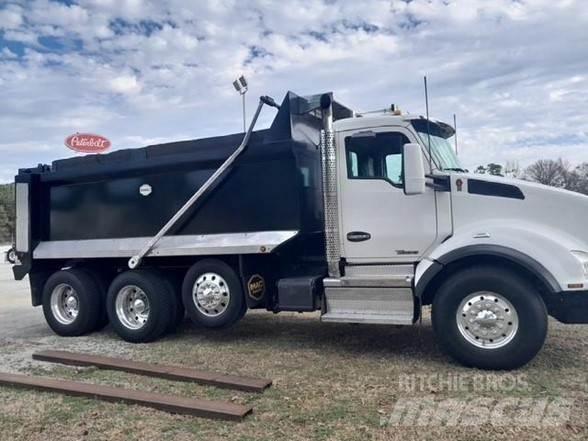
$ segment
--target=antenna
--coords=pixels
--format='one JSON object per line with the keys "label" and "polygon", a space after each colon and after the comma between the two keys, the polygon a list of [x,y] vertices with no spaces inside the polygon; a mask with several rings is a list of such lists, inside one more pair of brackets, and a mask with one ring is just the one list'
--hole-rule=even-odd
{"label": "antenna", "polygon": [[428,95],[427,78],[428,77],[424,76],[424,82],[425,100],[426,108],[427,130],[428,145],[429,163],[429,167],[432,173],[432,161],[431,148],[430,129],[429,110]]}
{"label": "antenna", "polygon": [[454,112],[453,116],[454,124],[454,135],[455,149],[456,157],[458,154],[458,145],[457,128],[456,115]]}

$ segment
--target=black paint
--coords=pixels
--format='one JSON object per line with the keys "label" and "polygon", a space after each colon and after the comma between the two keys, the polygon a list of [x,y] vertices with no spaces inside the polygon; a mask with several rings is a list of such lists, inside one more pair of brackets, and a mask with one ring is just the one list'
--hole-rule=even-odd
{"label": "black paint", "polygon": [[[176,142],[135,149],[121,150],[101,155],[89,155],[54,161],[51,166],[44,165],[20,171],[15,181],[31,184],[31,239],[33,244],[49,240],[77,240],[153,236],[174,214],[240,144],[243,133],[217,137]],[[245,151],[214,187],[207,192],[199,203],[182,218],[169,234],[178,235],[287,230],[300,230],[300,237],[289,246],[303,252],[323,252],[320,245],[324,243],[321,172],[318,146],[322,124],[319,111],[321,95],[303,98],[290,92],[286,96],[270,128],[254,132]],[[333,106],[335,119],[351,116],[351,111],[334,101]],[[138,190],[144,183],[153,187],[150,195],[142,196]]]}
{"label": "black paint", "polygon": [[347,239],[351,242],[360,242],[365,241],[371,239],[371,234],[367,232],[355,231],[347,233]]}
{"label": "black paint", "polygon": [[468,179],[468,193],[482,195],[524,200],[525,199],[524,195],[520,189],[520,188],[514,185],[504,183],[492,182],[475,179]]}

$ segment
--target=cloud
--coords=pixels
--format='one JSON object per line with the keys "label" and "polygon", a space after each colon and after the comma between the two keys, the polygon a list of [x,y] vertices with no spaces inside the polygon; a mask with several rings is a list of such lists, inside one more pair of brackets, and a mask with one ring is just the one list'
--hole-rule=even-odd
{"label": "cloud", "polygon": [[8,4],[4,9],[0,10],[0,29],[4,30],[9,29],[15,29],[19,27],[23,24],[23,20],[22,11],[20,7],[12,4]]}
{"label": "cloud", "polygon": [[[422,75],[429,77],[432,116],[450,122],[457,113],[461,159],[467,168],[490,162],[518,161],[523,166],[539,158],[560,156],[572,163],[588,161],[588,46],[586,42],[588,11],[582,1],[442,0],[287,1],[247,0],[157,1],[137,0],[9,0],[0,7],[0,83],[3,104],[0,108],[0,181],[10,180],[19,167],[32,166],[71,154],[63,145],[63,138],[76,131],[97,132],[110,138],[115,148],[136,147],[147,143],[224,134],[241,130],[240,102],[230,83],[242,72],[250,81],[249,109],[258,95],[269,94],[281,98],[288,89],[303,94],[333,91],[339,100],[358,110],[383,108],[394,102],[411,113],[424,114]],[[259,123],[268,126],[274,114],[266,109]]]}
{"label": "cloud", "polygon": [[110,79],[109,84],[110,88],[113,92],[121,94],[135,94],[141,91],[141,86],[137,79],[134,75],[123,75]]}

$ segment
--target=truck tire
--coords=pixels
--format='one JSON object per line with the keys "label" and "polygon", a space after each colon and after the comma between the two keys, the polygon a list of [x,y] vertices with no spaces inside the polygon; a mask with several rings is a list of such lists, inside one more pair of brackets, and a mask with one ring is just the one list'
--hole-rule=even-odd
{"label": "truck tire", "polygon": [[108,284],[104,276],[97,272],[96,270],[82,267],[78,269],[85,272],[95,281],[95,282],[100,294],[100,314],[95,327],[94,331],[99,331],[108,325],[109,321],[106,309],[106,300],[108,289]]}
{"label": "truck tire", "polygon": [[135,270],[125,272],[116,277],[109,288],[106,303],[109,320],[115,332],[124,340],[134,343],[143,343],[155,340],[164,334],[169,328],[174,312],[174,303],[173,295],[164,279],[158,273],[145,270]]}
{"label": "truck tire", "polygon": [[172,300],[172,317],[169,325],[166,332],[172,333],[176,331],[177,327],[182,323],[185,317],[185,309],[183,303],[181,294],[182,286],[182,281],[173,275],[171,275],[164,278],[164,280],[167,285],[170,292],[173,293]]}
{"label": "truck tire", "polygon": [[234,270],[223,261],[215,259],[205,259],[198,262],[191,267],[184,279],[182,293],[184,306],[190,318],[195,324],[210,328],[223,328],[231,326],[242,318],[245,299],[239,278]]}
{"label": "truck tire", "polygon": [[443,283],[433,300],[432,321],[436,336],[443,350],[464,365],[483,369],[506,370],[519,368],[529,362],[541,350],[546,337],[548,325],[547,311],[544,302],[530,283],[508,270],[490,266],[462,269]]}
{"label": "truck tire", "polygon": [[48,324],[55,333],[61,336],[79,336],[90,332],[96,329],[103,310],[103,305],[99,288],[95,280],[85,271],[78,269],[59,270],[50,276],[43,288],[42,302],[44,315]]}
{"label": "truck tire", "polygon": [[239,320],[241,320],[246,314],[248,310],[248,306],[246,301],[243,301],[243,305],[239,314],[238,319]]}

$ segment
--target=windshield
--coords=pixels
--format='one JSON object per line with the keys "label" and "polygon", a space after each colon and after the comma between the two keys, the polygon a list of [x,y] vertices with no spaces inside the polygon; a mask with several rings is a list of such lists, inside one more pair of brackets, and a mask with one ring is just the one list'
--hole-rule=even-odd
{"label": "windshield", "polygon": [[449,140],[454,134],[453,128],[448,125],[431,121],[428,125],[426,119],[421,119],[412,121],[412,125],[417,132],[426,148],[429,149],[429,136],[427,132],[429,127],[430,133],[430,145],[433,162],[442,170],[464,171],[455,153],[453,145]]}

